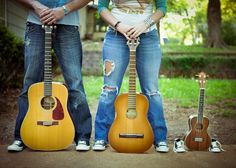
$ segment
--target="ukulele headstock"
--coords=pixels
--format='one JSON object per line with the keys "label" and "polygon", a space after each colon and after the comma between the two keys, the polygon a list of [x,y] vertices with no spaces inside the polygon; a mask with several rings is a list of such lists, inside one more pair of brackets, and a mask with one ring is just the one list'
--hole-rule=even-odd
{"label": "ukulele headstock", "polygon": [[206,78],[209,76],[204,73],[205,72],[200,72],[200,73],[196,75],[198,77],[198,81],[200,86],[200,88],[204,88],[205,87],[206,79]]}
{"label": "ukulele headstock", "polygon": [[127,44],[130,50],[131,51],[135,51],[138,46],[140,43],[140,38],[138,37],[139,38],[132,39],[127,41]]}

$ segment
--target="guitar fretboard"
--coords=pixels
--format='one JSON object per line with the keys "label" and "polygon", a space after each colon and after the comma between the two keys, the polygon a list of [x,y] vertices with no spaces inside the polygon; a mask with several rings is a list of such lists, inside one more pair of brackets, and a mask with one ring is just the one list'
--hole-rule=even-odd
{"label": "guitar fretboard", "polygon": [[128,109],[136,110],[136,57],[135,59],[136,55],[136,51],[134,50],[130,50],[130,55],[129,72],[129,85],[128,102]]}
{"label": "guitar fretboard", "polygon": [[44,95],[47,96],[51,96],[52,94],[52,65],[51,48],[51,43],[52,39],[51,34],[52,36],[52,28],[48,26],[45,26],[45,52],[44,69]]}
{"label": "guitar fretboard", "polygon": [[200,88],[199,99],[198,114],[197,122],[198,124],[202,124],[203,122],[203,111],[204,103],[205,89],[204,88]]}

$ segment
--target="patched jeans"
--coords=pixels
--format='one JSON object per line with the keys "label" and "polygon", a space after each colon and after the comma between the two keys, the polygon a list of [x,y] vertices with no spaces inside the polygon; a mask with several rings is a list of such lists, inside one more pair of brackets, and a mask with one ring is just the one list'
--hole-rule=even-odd
{"label": "patched jeans", "polygon": [[[53,47],[58,59],[60,66],[62,70],[66,85],[68,89],[69,94],[68,99],[68,110],[72,118],[75,128],[75,139],[76,144],[78,140],[84,140],[89,141],[91,135],[92,123],[91,116],[83,86],[81,73],[82,59],[82,49],[81,45],[80,36],[77,26],[57,25],[57,28],[54,30],[52,39],[53,43]],[[26,114],[28,107],[28,98],[27,94],[29,86],[34,83],[43,81],[44,65],[44,31],[41,25],[34,24],[28,22],[26,26],[25,38],[24,59],[24,65],[25,73],[23,85],[23,89],[18,99],[19,111],[16,121],[15,130],[15,140],[21,140],[20,132],[20,128],[23,120]]]}
{"label": "patched jeans", "polygon": [[[119,93],[122,82],[122,80],[129,62],[129,49],[127,45],[127,41],[125,37],[121,34],[110,28],[109,29],[106,34],[103,47],[103,60],[105,69],[104,70],[104,83],[101,95],[100,96],[97,112],[95,120],[95,140],[105,140],[108,144],[108,135],[109,129],[115,117],[115,113],[114,102]],[[149,102],[148,119],[152,127],[154,134],[154,145],[161,141],[166,141],[167,129],[163,112],[163,108],[162,99],[160,93],[158,89],[158,76],[161,60],[162,55],[161,53],[159,39],[157,35],[157,31],[155,30],[140,35],[140,43],[136,51],[136,67],[140,85],[142,93],[148,98]]]}

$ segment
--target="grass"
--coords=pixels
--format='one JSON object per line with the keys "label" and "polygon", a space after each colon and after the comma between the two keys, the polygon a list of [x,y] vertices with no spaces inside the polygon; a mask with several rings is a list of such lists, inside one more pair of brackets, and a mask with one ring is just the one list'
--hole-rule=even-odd
{"label": "grass", "polygon": [[[207,48],[202,45],[194,45],[188,46],[184,45],[172,44],[164,44],[166,45],[161,45],[161,46],[163,53],[170,52],[213,52],[211,53],[220,52],[236,52],[236,46],[230,46],[226,48],[222,49],[223,48]],[[100,51],[102,50],[102,46],[103,42],[101,41],[97,42],[89,41],[84,41],[82,42],[83,46],[83,50],[86,51]]]}
{"label": "grass", "polygon": [[[164,99],[164,100],[173,101],[177,103],[179,107],[190,108],[199,106],[198,105],[199,87],[198,83],[195,79],[175,78],[159,78],[159,89]],[[205,97],[205,104],[210,105],[215,105],[219,104],[225,108],[226,108],[222,115],[226,117],[229,117],[236,114],[236,80],[223,80],[209,79],[206,84]],[[94,101],[99,99],[99,97],[103,83],[103,77],[88,76],[84,76],[83,80],[86,93],[89,104],[93,103]],[[128,91],[128,77],[124,77],[121,89],[121,93]],[[62,77],[58,76],[55,80],[59,81],[63,81]],[[141,91],[139,85],[137,85],[137,91]]]}
{"label": "grass", "polygon": [[189,46],[183,45],[172,44],[168,44],[166,45],[162,45],[162,49],[164,53],[167,52],[214,52],[212,53],[217,52],[228,52],[226,51],[236,52],[236,47],[234,46],[230,46],[227,48],[209,48],[205,47],[202,45],[193,45]]}

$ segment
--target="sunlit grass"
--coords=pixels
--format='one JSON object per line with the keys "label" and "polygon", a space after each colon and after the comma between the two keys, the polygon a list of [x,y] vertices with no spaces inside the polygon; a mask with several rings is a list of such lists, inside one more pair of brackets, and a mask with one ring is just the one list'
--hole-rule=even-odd
{"label": "sunlit grass", "polygon": [[169,44],[165,44],[167,45],[162,45],[162,48],[163,52],[171,52],[169,51],[174,52],[214,52],[212,53],[217,52],[236,52],[236,47],[234,46],[230,46],[227,48],[209,48],[205,47],[202,45],[193,45],[189,46],[185,45]]}
{"label": "sunlit grass", "polygon": [[[236,52],[236,47],[234,46],[230,46],[226,48],[208,48],[203,46],[205,45],[193,45],[189,46],[185,45],[171,44],[164,44],[166,45],[161,45],[161,46],[163,53],[170,52],[214,52],[212,53],[219,52]],[[89,41],[83,41],[82,43],[84,52],[85,51],[101,51],[102,49],[103,42],[101,41],[97,42]]]}
{"label": "sunlit grass", "polygon": [[[159,89],[165,101],[166,100],[174,101],[181,107],[198,107],[199,86],[198,82],[194,79],[174,78],[159,78]],[[205,95],[205,104],[216,104],[230,99],[235,100],[233,101],[228,101],[223,105],[232,109],[236,109],[236,102],[235,102],[236,96],[236,80],[217,80],[209,79],[206,84]],[[89,103],[91,103],[98,99],[102,89],[103,83],[103,77],[91,76],[84,76],[83,81],[87,97]],[[121,89],[121,93],[128,91],[128,77],[124,77]],[[63,77],[59,76],[55,79],[63,82]],[[137,91],[141,91],[139,85],[137,85]],[[232,112],[226,112],[225,116],[227,115]]]}

